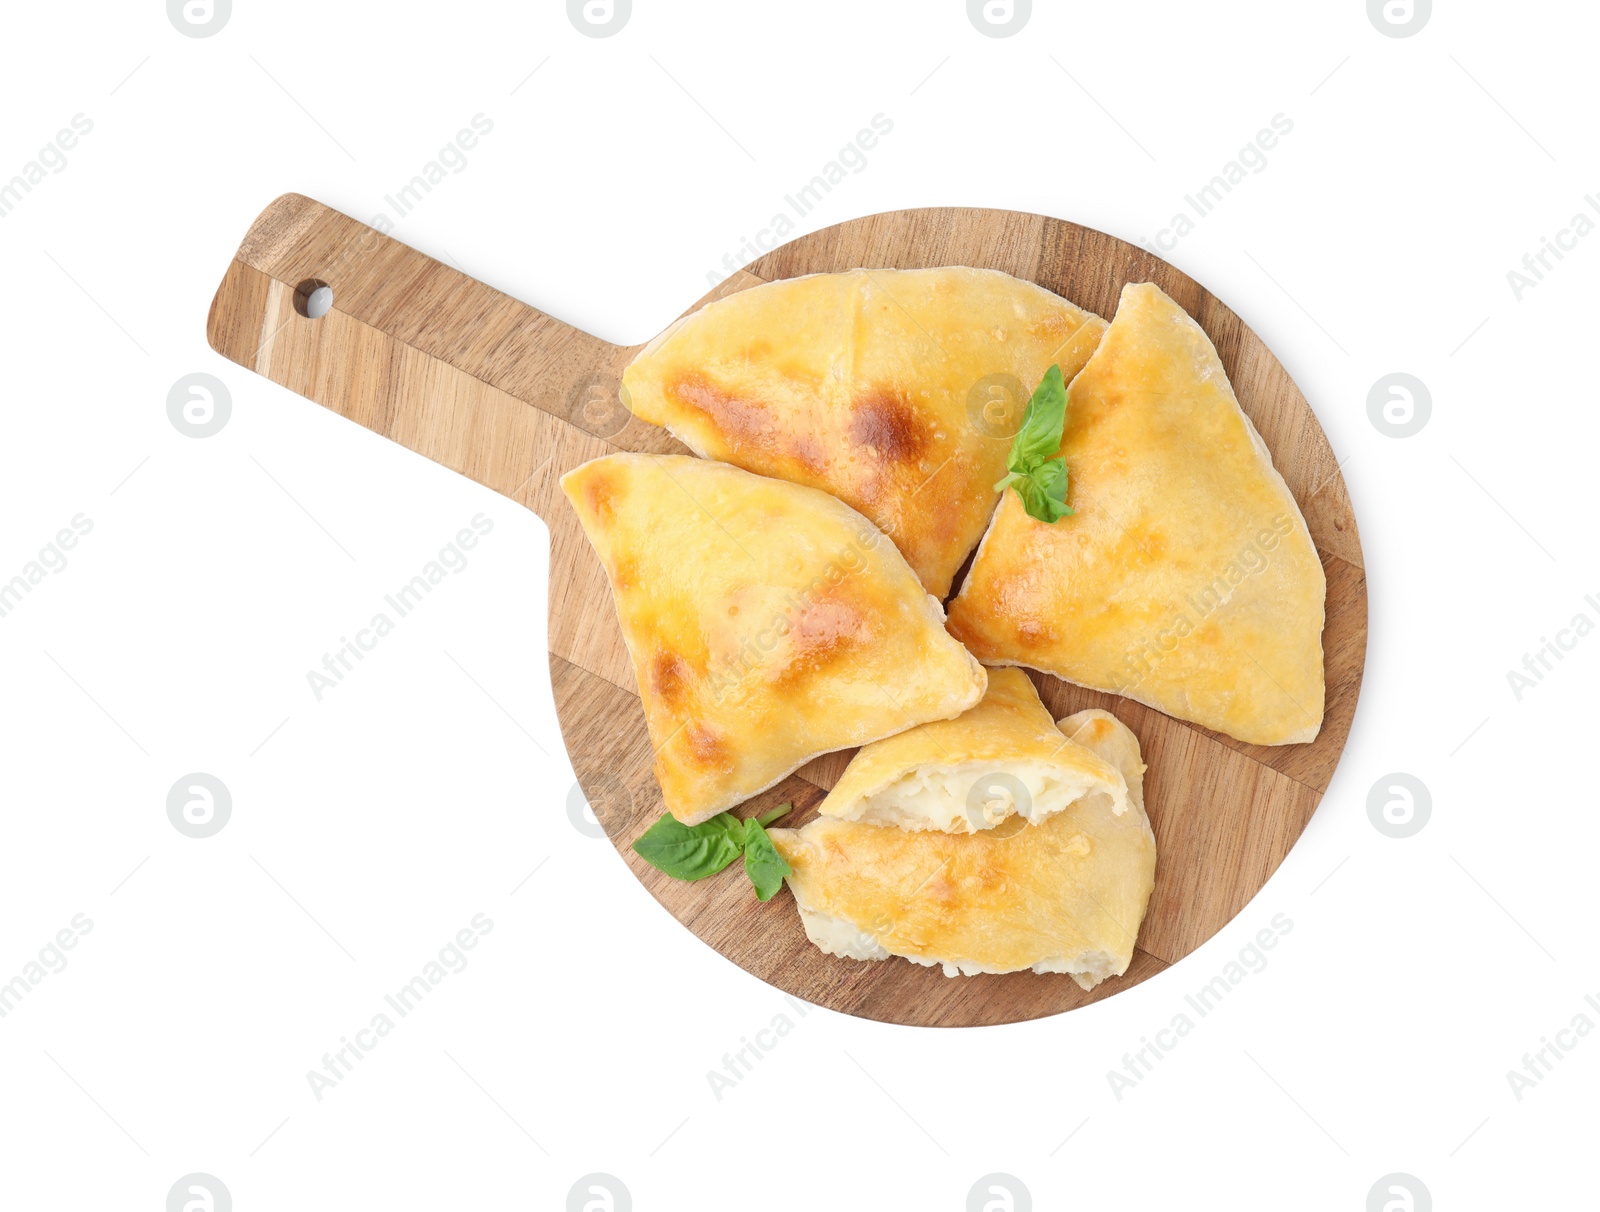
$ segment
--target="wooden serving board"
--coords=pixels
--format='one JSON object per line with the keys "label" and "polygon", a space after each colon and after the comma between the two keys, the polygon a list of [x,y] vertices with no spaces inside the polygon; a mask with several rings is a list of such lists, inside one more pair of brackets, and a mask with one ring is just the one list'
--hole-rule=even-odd
{"label": "wooden serving board", "polygon": [[[926,1026],[998,1024],[1058,1013],[1113,995],[1181,960],[1239,912],[1277,867],[1311,818],[1344,747],[1357,699],[1366,648],[1366,587],[1356,522],[1335,457],[1304,397],[1269,350],[1233,312],[1186,275],[1138,248],[1093,230],[1037,215],[966,208],[907,210],[851,221],[790,242],[733,276],[692,307],[764,281],[847,268],[987,267],[1034,281],[1110,319],[1125,282],[1153,281],[1189,311],[1214,341],[1237,392],[1302,508],[1327,573],[1326,719],[1315,743],[1273,748],[1247,745],[1122,699],[1032,674],[1056,718],[1089,706],[1110,709],[1138,735],[1149,767],[1145,794],[1159,849],[1155,888],[1130,971],[1085,994],[1068,976],[1025,973],[953,979],[900,959],[863,963],[825,956],[807,942],[788,892],[762,906],[738,871],[692,885],[665,878],[632,853],[630,843],[663,812],[644,716],[603,571],[558,486],[559,476],[582,462],[615,451],[688,452],[666,433],[632,417],[617,399],[621,372],[638,351],[589,336],[308,198],[285,194],[251,226],[211,305],[207,337],[219,353],[538,512],[551,532],[549,660],[553,693],[570,758],[598,819],[635,875],[689,930],[745,969],[800,999],[871,1019]],[[804,823],[841,771],[849,753],[822,757],[739,810],[746,815],[790,799],[798,810],[784,825]],[[302,313],[312,283],[332,286],[333,310],[313,320]]]}

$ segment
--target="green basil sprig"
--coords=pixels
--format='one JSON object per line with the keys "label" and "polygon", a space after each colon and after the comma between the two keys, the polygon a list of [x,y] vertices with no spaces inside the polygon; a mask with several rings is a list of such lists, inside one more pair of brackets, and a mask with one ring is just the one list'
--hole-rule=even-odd
{"label": "green basil sprig", "polygon": [[762,903],[772,899],[792,869],[775,848],[764,827],[792,811],[792,803],[785,803],[758,817],[739,819],[725,812],[695,826],[686,826],[667,812],[633,843],[633,848],[646,862],[674,878],[693,882],[717,874],[743,854],[745,871]]}
{"label": "green basil sprig", "polygon": [[1013,441],[1008,460],[1009,474],[995,485],[995,491],[1004,492],[1007,487],[1015,487],[1029,516],[1051,524],[1075,512],[1066,505],[1068,478],[1065,460],[1057,453],[1061,444],[1067,409],[1067,392],[1060,365],[1052,365],[1031,397],[1020,429]]}

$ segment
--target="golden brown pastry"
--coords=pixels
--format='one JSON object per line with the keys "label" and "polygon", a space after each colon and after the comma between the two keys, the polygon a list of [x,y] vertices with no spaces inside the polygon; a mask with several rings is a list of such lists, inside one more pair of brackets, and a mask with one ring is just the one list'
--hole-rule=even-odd
{"label": "golden brown pastry", "polygon": [[1069,381],[1095,348],[1106,322],[1042,288],[990,269],[942,268],[917,270],[856,270],[774,282],[736,293],[681,320],[645,348],[622,376],[623,399],[637,416],[667,428],[699,455],[828,491],[863,513],[892,538],[931,594],[944,598],[955,573],[977,542],[998,498],[993,486],[1005,473],[1009,446],[1031,394],[1050,365],[1059,363]]}
{"label": "golden brown pastry", "polygon": [[1037,824],[1089,793],[1101,792],[1111,797],[1114,811],[1126,810],[1128,790],[1116,765],[1062,735],[1026,674],[1014,667],[988,670],[988,688],[981,702],[955,719],[930,722],[866,746],[857,753],[819,809],[822,816],[909,828],[965,833],[995,827],[1014,815]]}
{"label": "golden brown pastry", "polygon": [[1323,569],[1298,506],[1237,400],[1209,338],[1179,306],[1152,284],[1125,286],[1117,315],[1090,361],[1071,384],[1062,452],[1070,477],[1070,515],[1050,525],[1029,517],[1016,493],[1006,492],[950,613],[949,629],[985,663],[1027,665],[1088,687],[1120,694],[1247,742],[1271,745],[1311,741],[1319,731],[1324,712],[1323,630],[1325,587]]}
{"label": "golden brown pastry", "polygon": [[931,720],[954,717],[982,698],[986,673],[944,630],[942,607],[922,587],[895,547],[866,519],[827,493],[693,457],[618,454],[591,461],[566,474],[561,483],[610,579],[621,629],[631,656],[655,753],[655,770],[667,807],[678,820],[694,825],[771,786],[819,753],[864,744]]}
{"label": "golden brown pastry", "polygon": [[827,954],[865,961],[898,955],[927,966],[942,964],[947,976],[1020,971],[1069,973],[1085,990],[1127,970],[1153,885],[1156,855],[1154,838],[1142,805],[1142,772],[1137,739],[1105,712],[1085,712],[1061,722],[1075,740],[1118,766],[1129,793],[1127,809],[1119,814],[1109,793],[1092,792],[1035,826],[1014,815],[998,827],[959,835],[823,817],[798,830],[772,829],[769,836],[792,870],[787,878],[809,939]]}
{"label": "golden brown pastry", "polygon": [[1098,709],[1086,709],[1057,721],[1057,728],[1072,742],[1092,752],[1115,767],[1124,778],[1130,804],[1141,812],[1145,810],[1143,791],[1143,775],[1148,767],[1143,763],[1138,737],[1112,713]]}

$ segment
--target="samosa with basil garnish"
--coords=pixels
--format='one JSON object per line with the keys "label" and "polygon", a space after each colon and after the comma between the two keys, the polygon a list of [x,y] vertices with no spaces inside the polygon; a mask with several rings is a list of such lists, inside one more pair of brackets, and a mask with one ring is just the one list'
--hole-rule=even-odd
{"label": "samosa with basil garnish", "polygon": [[1018,492],[1006,491],[950,611],[949,630],[986,664],[1031,666],[1080,685],[1124,696],[1246,742],[1270,746],[1314,740],[1324,715],[1324,572],[1301,511],[1231,387],[1214,345],[1195,321],[1153,284],[1126,285],[1118,311],[1098,348],[1070,386],[1065,427],[1058,444],[1070,512],[1053,521],[1041,519]]}

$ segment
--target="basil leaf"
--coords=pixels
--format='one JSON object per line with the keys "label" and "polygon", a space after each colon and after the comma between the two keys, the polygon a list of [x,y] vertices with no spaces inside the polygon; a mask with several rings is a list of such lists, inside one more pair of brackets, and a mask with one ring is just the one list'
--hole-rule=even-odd
{"label": "basil leaf", "polygon": [[1051,365],[1031,398],[1022,425],[1014,440],[1008,459],[1009,474],[995,485],[996,491],[1003,492],[1009,487],[1015,487],[1029,516],[1051,524],[1073,512],[1066,504],[1068,481],[1066,464],[1059,454],[1066,417],[1067,393],[1060,365]]}
{"label": "basil leaf", "polygon": [[673,878],[694,881],[716,874],[738,858],[744,847],[744,830],[741,822],[725,812],[695,826],[686,826],[667,812],[633,843],[633,849],[650,864]]}
{"label": "basil leaf", "polygon": [[758,900],[765,902],[770,900],[781,887],[785,876],[791,874],[792,868],[778,852],[760,821],[755,818],[747,818],[744,822],[745,837],[744,852],[745,871],[754,886]]}
{"label": "basil leaf", "polygon": [[1031,516],[1041,520],[1047,520],[1047,509],[1042,491],[1039,486],[1031,476],[1015,476],[1013,484],[1024,504],[1026,512]]}
{"label": "basil leaf", "polygon": [[1058,457],[1046,461],[1034,471],[1032,479],[1039,489],[1041,498],[1039,511],[1031,511],[1033,516],[1041,520],[1053,523],[1061,517],[1074,513],[1065,503],[1068,484],[1067,468],[1064,460]]}
{"label": "basil leaf", "polygon": [[728,812],[723,812],[703,823],[704,826],[720,828],[730,842],[737,847],[742,848],[744,839],[743,821]]}
{"label": "basil leaf", "polygon": [[633,850],[653,866],[672,877],[690,882],[719,873],[743,853],[745,870],[755,888],[758,899],[764,903],[774,896],[792,869],[776,849],[763,827],[792,811],[792,803],[784,803],[757,818],[739,819],[725,812],[695,826],[686,826],[667,812],[633,843]]}
{"label": "basil leaf", "polygon": [[1058,453],[1067,408],[1067,395],[1064,380],[1059,365],[1052,365],[1046,373],[1031,398],[1020,429],[1013,442],[1008,464],[1011,471],[1026,473],[1038,464]]}

